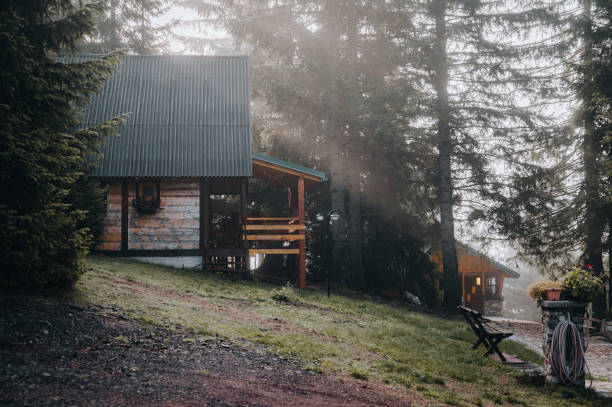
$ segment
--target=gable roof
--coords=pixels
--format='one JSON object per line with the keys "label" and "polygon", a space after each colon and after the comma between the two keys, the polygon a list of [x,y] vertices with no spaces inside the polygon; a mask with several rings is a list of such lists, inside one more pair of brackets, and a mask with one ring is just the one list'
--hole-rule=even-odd
{"label": "gable roof", "polygon": [[[102,95],[94,95],[84,117],[84,126],[101,122],[123,113],[131,113],[125,124],[118,127],[119,137],[111,137],[102,148],[103,155],[94,176],[105,177],[231,177],[252,175],[249,102],[249,71],[247,56],[145,56],[134,55],[125,57],[114,76],[106,81]],[[92,55],[83,55],[75,57],[66,57],[63,62],[80,62],[96,58]]]}
{"label": "gable roof", "polygon": [[500,263],[482,253],[463,243],[456,244],[463,250],[489,263],[496,268],[506,276],[510,278],[519,278],[521,274]]}

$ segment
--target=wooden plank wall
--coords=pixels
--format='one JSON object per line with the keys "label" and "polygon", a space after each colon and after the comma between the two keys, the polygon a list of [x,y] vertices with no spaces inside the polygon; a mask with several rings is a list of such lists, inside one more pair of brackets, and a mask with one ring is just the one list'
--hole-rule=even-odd
{"label": "wooden plank wall", "polygon": [[[199,229],[199,180],[179,180],[161,180],[160,185],[160,209],[154,214],[149,215],[138,213],[132,203],[136,196],[136,181],[130,181],[128,188],[128,250],[160,250],[199,249]],[[99,248],[103,250],[120,250],[121,224],[121,182],[112,182],[109,186],[107,198],[107,213],[105,231]]]}
{"label": "wooden plank wall", "polygon": [[99,250],[120,250],[121,232],[121,181],[113,181],[109,183],[107,191],[107,212],[105,220],[105,228],[98,247]]}

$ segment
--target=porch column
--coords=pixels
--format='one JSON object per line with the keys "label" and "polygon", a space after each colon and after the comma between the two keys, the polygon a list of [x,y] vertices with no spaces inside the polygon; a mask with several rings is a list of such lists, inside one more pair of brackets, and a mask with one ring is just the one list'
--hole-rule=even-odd
{"label": "porch column", "polygon": [[121,179],[121,235],[120,246],[121,252],[125,253],[128,249],[128,245],[129,211],[129,179]]}
{"label": "porch column", "polygon": [[[306,284],[306,277],[305,254],[305,240],[299,240],[298,276],[295,285],[299,288],[305,288]],[[298,208],[298,216],[300,225],[305,225],[304,191],[304,177],[299,177],[298,182],[297,194]],[[305,229],[303,233],[306,233]]]}
{"label": "porch column", "polygon": [[[205,257],[207,246],[208,248],[209,232],[210,225],[209,220],[209,207],[210,187],[209,178],[200,178],[200,197],[199,201],[200,217],[199,221],[200,235],[200,243],[199,247],[203,257]],[[203,263],[204,265],[204,258]]]}
{"label": "porch column", "polygon": [[242,247],[245,252],[246,259],[247,265],[248,270],[250,266],[250,262],[248,254],[248,244],[246,228],[247,208],[248,179],[249,178],[243,177],[241,185],[241,195],[240,218],[240,223],[242,239]]}

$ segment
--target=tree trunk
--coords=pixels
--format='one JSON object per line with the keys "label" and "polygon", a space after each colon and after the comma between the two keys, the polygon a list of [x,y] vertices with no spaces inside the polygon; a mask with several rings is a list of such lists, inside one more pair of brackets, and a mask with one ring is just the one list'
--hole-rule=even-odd
{"label": "tree trunk", "polygon": [[[353,286],[358,286],[362,285],[364,281],[363,268],[362,243],[362,229],[361,206],[361,183],[359,167],[355,165],[360,159],[358,150],[352,149],[349,157],[351,164],[348,177],[349,215],[349,255],[350,279],[349,283]],[[358,142],[353,140],[351,142]]]}
{"label": "tree trunk", "polygon": [[331,207],[332,213],[338,215],[338,220],[331,220],[332,244],[332,276],[337,279],[343,276],[346,252],[345,205],[344,168],[345,151],[344,138],[341,123],[340,105],[339,50],[340,33],[338,28],[339,22],[331,16],[338,14],[333,0],[329,0],[327,6],[330,22],[328,28],[330,56],[333,60],[331,69],[329,131],[328,138],[329,150]]}
{"label": "tree trunk", "polygon": [[111,14],[110,19],[111,19],[110,26],[111,27],[110,40],[111,44],[108,51],[111,50],[115,50],[121,48],[118,31],[119,29],[116,18],[116,14],[118,6],[118,0],[112,0],[111,5],[111,11],[110,9]]}
{"label": "tree trunk", "polygon": [[608,318],[612,317],[612,208],[609,208],[608,215],[608,237],[607,241],[608,259],[608,273],[606,285],[607,286]]}
{"label": "tree trunk", "polygon": [[[583,61],[587,69],[585,75],[585,86],[582,91],[582,98],[584,113],[583,166],[584,164],[585,200],[586,212],[585,216],[586,228],[586,254],[587,260],[592,266],[593,274],[603,278],[602,242],[603,224],[600,218],[602,208],[599,189],[600,179],[599,162],[600,138],[595,126],[595,114],[592,99],[593,78],[590,72],[592,61],[591,24],[591,0],[586,0],[584,6],[584,14],[586,22],[584,37],[584,50]],[[593,312],[596,317],[603,317],[606,313],[606,304],[605,295],[602,294],[593,300]]]}
{"label": "tree trunk", "polygon": [[460,299],[458,287],[458,265],[454,233],[454,222],[452,200],[453,188],[451,172],[452,141],[450,136],[448,86],[447,33],[445,20],[447,5],[447,0],[438,0],[434,3],[432,11],[434,16],[436,31],[434,67],[435,76],[434,83],[437,96],[436,110],[438,115],[439,183],[439,193],[441,240],[444,283],[444,296],[443,305],[448,308],[453,309],[460,303]]}
{"label": "tree trunk", "polygon": [[347,165],[348,204],[349,244],[349,254],[348,283],[353,286],[360,286],[364,283],[362,249],[361,189],[361,168],[360,129],[358,124],[360,112],[360,96],[359,88],[357,47],[358,35],[358,19],[355,12],[355,8],[352,8],[347,32],[348,64],[351,75],[351,80],[349,92],[350,99],[343,105],[347,106],[349,116],[347,120],[349,127],[349,143]]}

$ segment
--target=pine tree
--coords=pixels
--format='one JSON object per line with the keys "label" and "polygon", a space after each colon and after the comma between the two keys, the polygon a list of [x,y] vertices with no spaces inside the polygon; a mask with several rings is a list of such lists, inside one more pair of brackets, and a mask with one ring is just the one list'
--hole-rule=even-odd
{"label": "pine tree", "polygon": [[[429,212],[425,211],[423,181],[418,168],[419,157],[409,151],[404,136],[409,129],[404,117],[415,112],[406,103],[413,89],[410,82],[403,79],[401,68],[408,57],[401,44],[407,31],[397,29],[411,24],[410,1],[278,1],[200,1],[188,0],[189,4],[203,13],[203,17],[216,21],[233,36],[237,47],[248,46],[251,52],[253,95],[283,117],[282,124],[294,126],[301,137],[291,138],[293,151],[302,163],[323,168],[330,174],[329,195],[321,194],[316,206],[340,215],[329,224],[335,273],[348,284],[379,288],[386,276],[415,275],[423,271],[423,285],[434,285],[421,252],[423,225],[429,221]],[[314,257],[318,248],[312,247]]]}
{"label": "pine tree", "polygon": [[[512,193],[497,196],[500,204],[489,213],[490,217],[497,219],[502,233],[519,243],[524,254],[534,256],[540,264],[558,277],[567,271],[572,261],[579,259],[591,264],[594,274],[603,277],[603,249],[611,240],[606,235],[606,221],[610,208],[606,202],[609,181],[605,173],[606,140],[609,118],[606,84],[606,70],[610,15],[608,1],[541,2],[547,4],[549,10],[535,19],[533,25],[550,33],[547,43],[540,44],[545,50],[539,53],[549,55],[549,68],[539,71],[552,82],[556,82],[564,97],[556,96],[560,104],[564,99],[575,105],[574,119],[565,123],[564,132],[555,134],[544,146],[549,151],[539,153],[538,161],[514,173],[509,188]],[[593,302],[595,314],[605,316],[605,298],[601,296]]]}
{"label": "pine tree", "polygon": [[[529,6],[513,7],[508,2],[490,1],[460,1],[433,0],[421,2],[417,42],[408,46],[414,48],[414,62],[409,66],[415,82],[422,84],[421,104],[425,113],[419,120],[422,130],[415,135],[414,143],[438,146],[434,152],[437,162],[430,170],[429,182],[437,188],[440,222],[440,238],[444,272],[444,305],[453,309],[459,302],[455,240],[456,218],[463,218],[464,224],[479,219],[489,223],[492,217],[484,216],[494,199],[508,188],[505,170],[510,169],[520,171],[531,165],[532,157],[528,156],[550,140],[559,128],[553,125],[541,106],[547,103],[539,99],[537,94],[554,95],[555,82],[548,83],[525,63],[532,57],[536,60],[546,53],[546,45],[539,47],[520,42],[519,33],[536,19],[542,18],[549,12],[538,2],[532,2]],[[522,98],[534,103],[527,107],[521,106]]]}
{"label": "pine tree", "polygon": [[87,168],[87,155],[95,154],[104,134],[113,132],[122,117],[88,128],[80,128],[80,112],[92,93],[99,91],[102,83],[112,73],[120,55],[113,54],[83,63],[66,63],[58,60],[58,52],[75,49],[75,45],[94,28],[94,13],[102,11],[103,7],[98,2],[81,7],[68,0],[29,1],[15,0],[2,2],[0,6],[0,44],[4,51],[0,57],[0,115],[0,179],[3,192],[0,196],[0,259],[0,285],[5,287],[40,288],[62,287],[73,283],[83,270],[81,259],[86,250],[90,237],[87,230],[79,226],[85,214],[83,210],[70,205],[71,196],[75,183]]}
{"label": "pine tree", "polygon": [[106,53],[116,50],[125,48],[136,54],[158,54],[164,52],[168,49],[168,38],[172,35],[171,30],[178,22],[172,21],[159,25],[155,23],[154,19],[166,14],[175,1],[171,0],[109,0],[107,11],[96,15],[96,31],[85,38],[84,42],[79,46],[81,52],[98,53]]}

